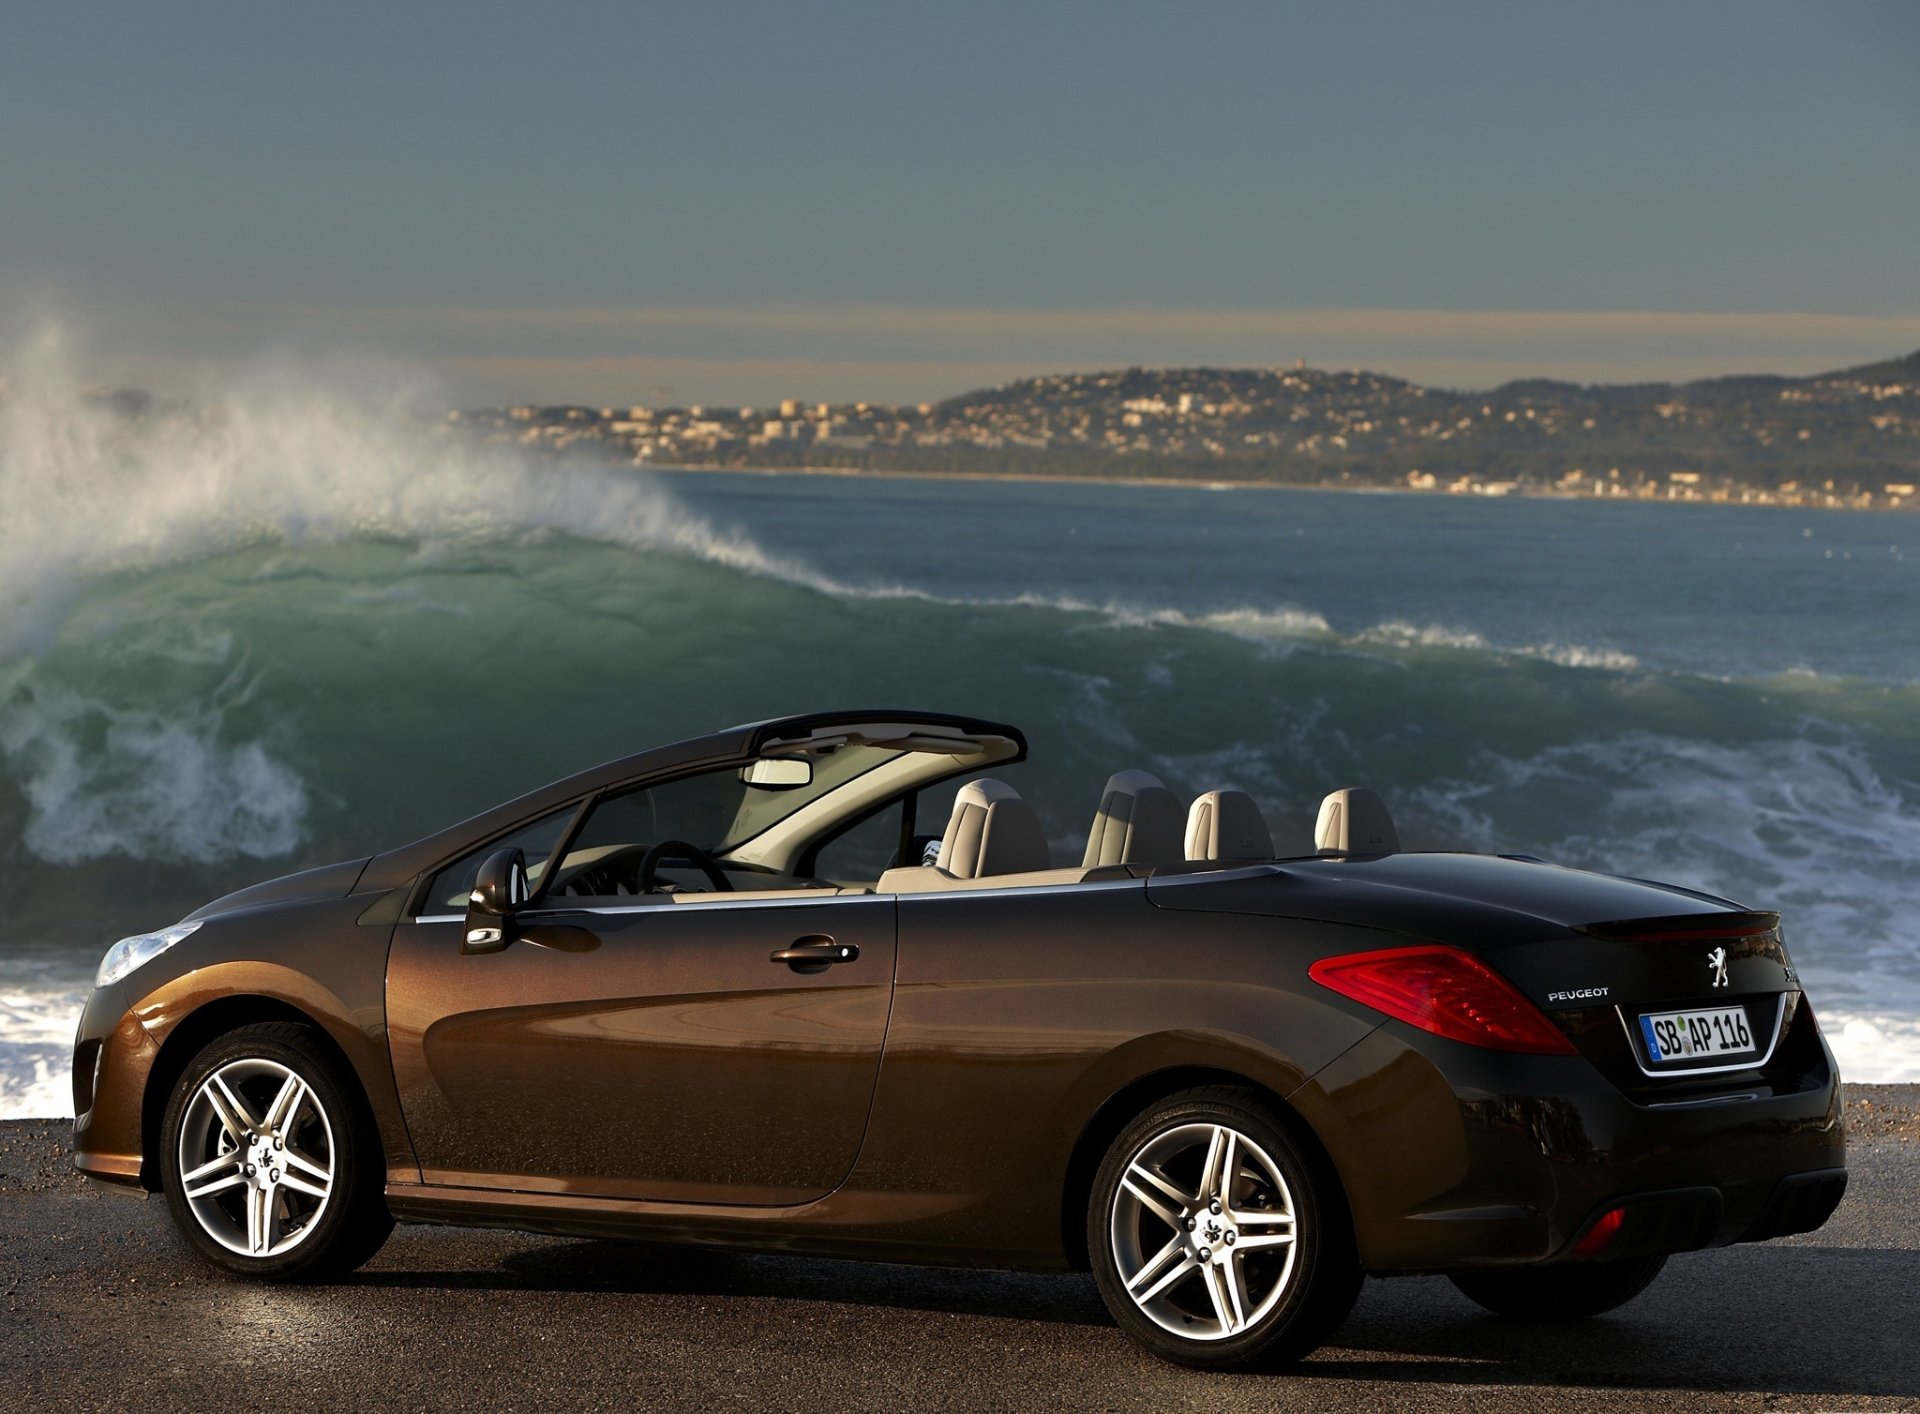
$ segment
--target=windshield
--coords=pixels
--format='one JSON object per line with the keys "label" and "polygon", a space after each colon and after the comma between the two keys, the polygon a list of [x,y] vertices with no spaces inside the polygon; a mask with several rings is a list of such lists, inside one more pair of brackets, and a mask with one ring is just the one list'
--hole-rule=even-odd
{"label": "windshield", "polygon": [[812,765],[811,780],[804,785],[772,787],[748,783],[735,765],[646,787],[605,800],[598,805],[569,851],[569,860],[592,851],[678,840],[720,856],[751,840],[844,784],[905,754],[901,750],[864,744],[846,744],[804,757]]}

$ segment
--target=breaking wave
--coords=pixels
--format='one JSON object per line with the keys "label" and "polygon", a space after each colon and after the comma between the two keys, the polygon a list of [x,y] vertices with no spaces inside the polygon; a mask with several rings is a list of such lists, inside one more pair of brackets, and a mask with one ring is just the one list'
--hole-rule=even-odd
{"label": "breaking wave", "polygon": [[[65,371],[56,339],[42,339],[6,369],[0,417],[0,900],[0,1116],[64,1106],[72,1015],[104,943],[176,918],[208,897],[265,876],[391,846],[595,760],[735,721],[858,702],[954,707],[1023,724],[1035,751],[1016,776],[1064,856],[1083,838],[1102,780],[1123,765],[1151,768],[1182,793],[1237,785],[1261,802],[1282,850],[1306,849],[1318,798],[1334,786],[1368,783],[1388,797],[1409,847],[1502,850],[1676,881],[1785,911],[1794,949],[1851,1079],[1920,1079],[1920,960],[1905,922],[1920,839],[1920,686],[1809,672],[1714,676],[1655,668],[1624,648],[1388,614],[1354,620],[1340,605],[1215,596],[1207,609],[1149,574],[1114,596],[1062,589],[1037,562],[984,587],[861,572],[834,549],[837,484],[782,492],[814,497],[817,554],[779,553],[658,477],[598,465],[536,462],[455,439],[399,392],[371,402],[286,370],[187,408],[128,410],[87,394]],[[902,520],[890,530],[908,554],[943,555],[943,528]]]}
{"label": "breaking wave", "polygon": [[209,402],[177,406],[103,397],[76,378],[61,331],[46,327],[25,342],[0,379],[0,462],[7,494],[0,498],[0,607],[9,635],[0,639],[0,660],[51,643],[86,576],[123,573],[252,543],[320,544],[352,537],[397,537],[424,544],[528,541],[560,532],[639,550],[670,550],[742,569],[806,575],[802,567],[773,565],[747,537],[718,531],[651,482],[596,466],[570,467],[565,474],[536,474],[515,452],[455,437],[444,422],[425,413],[427,386],[388,388],[377,400],[336,392],[303,367],[268,368]]}

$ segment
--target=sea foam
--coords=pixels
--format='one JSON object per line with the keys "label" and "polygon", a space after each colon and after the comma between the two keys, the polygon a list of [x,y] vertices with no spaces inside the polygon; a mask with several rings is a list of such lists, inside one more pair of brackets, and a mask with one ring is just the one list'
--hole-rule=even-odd
{"label": "sea foam", "polygon": [[218,703],[175,705],[170,712],[123,707],[60,690],[29,684],[0,706],[0,753],[30,809],[21,841],[33,857],[46,863],[69,866],[119,855],[137,859],[210,863],[237,857],[267,859],[288,854],[303,838],[309,793],[303,781],[260,740],[229,741]]}
{"label": "sea foam", "polygon": [[70,958],[4,958],[0,978],[0,1119],[35,1118],[68,1118],[72,1117],[71,1058],[73,1041],[91,978],[80,977]]}

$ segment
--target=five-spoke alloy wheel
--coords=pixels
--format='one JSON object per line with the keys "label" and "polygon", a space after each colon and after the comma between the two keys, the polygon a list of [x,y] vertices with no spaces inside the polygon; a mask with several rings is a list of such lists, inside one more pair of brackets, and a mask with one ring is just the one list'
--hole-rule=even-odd
{"label": "five-spoke alloy wheel", "polygon": [[1095,1181],[1088,1240],[1096,1277],[1115,1320],[1155,1353],[1180,1363],[1210,1368],[1238,1368],[1293,1359],[1314,1347],[1344,1317],[1358,1292],[1359,1274],[1344,1204],[1330,1175],[1308,1162],[1275,1114],[1252,1091],[1220,1087],[1178,1093],[1152,1107],[1117,1136]]}
{"label": "five-spoke alloy wheel", "polygon": [[275,1023],[244,1027],[215,1040],[191,1062],[174,1090],[166,1115],[162,1153],[164,1186],[177,1224],[199,1253],[228,1272],[273,1279],[298,1279],[349,1269],[373,1254],[392,1227],[384,1205],[377,1146],[371,1142],[371,1126],[352,1103],[315,1035],[304,1027]]}
{"label": "five-spoke alloy wheel", "polygon": [[202,1230],[229,1250],[252,1258],[286,1254],[312,1235],[330,1203],[334,1180],[334,1140],[330,1118],[314,1099],[312,1088],[296,1071],[277,1061],[257,1057],[230,1061],[205,1077],[189,1101],[179,1133],[177,1158],[183,1197]]}

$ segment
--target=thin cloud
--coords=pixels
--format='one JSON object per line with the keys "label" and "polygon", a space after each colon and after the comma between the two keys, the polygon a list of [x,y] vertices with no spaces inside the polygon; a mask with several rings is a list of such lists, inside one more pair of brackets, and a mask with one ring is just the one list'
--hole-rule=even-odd
{"label": "thin cloud", "polygon": [[1582,382],[1677,381],[1735,373],[1807,374],[1893,356],[1920,347],[1920,313],[1443,310],[1346,308],[1248,309],[1118,307],[1056,310],[879,304],[589,307],[329,306],[235,302],[121,305],[92,320],[95,344],[150,383],[166,385],[165,368],[244,363],[265,348],[352,349],[356,358],[422,366],[449,375],[467,401],[657,402],[663,388],[674,401],[761,406],[783,397],[836,401],[919,402],[1036,373],[1137,365],[1310,366],[1367,369],[1441,387],[1480,388],[1527,376]]}
{"label": "thin cloud", "polygon": [[929,374],[944,366],[1085,368],[1133,364],[1288,364],[1302,358],[1317,366],[1364,367],[1424,381],[1530,376],[1638,380],[1758,371],[1807,372],[1897,354],[1920,346],[1920,313],[1860,315],[1795,312],[1541,311],[1374,309],[1229,310],[1181,308],[1001,309],[940,306],[842,305],[743,307],[300,309],[281,312],[290,322],[394,340],[448,360],[659,358],[733,363],[786,360],[818,365],[918,364]]}
{"label": "thin cloud", "polygon": [[1790,312],[1578,311],[1516,311],[1344,308],[1259,310],[1133,307],[1054,310],[882,305],[798,305],[754,307],[464,307],[434,306],[367,308],[274,306],[273,313],[303,321],[350,321],[398,330],[504,334],[568,331],[722,331],[740,334],[1022,340],[1061,340],[1129,338],[1220,339],[1325,337],[1439,343],[1462,341],[1545,342],[1634,339],[1793,346],[1867,343],[1900,346],[1920,342],[1920,313],[1867,315]]}
{"label": "thin cloud", "polygon": [[1042,362],[1004,361],[852,360],[789,358],[747,359],[677,359],[666,357],[522,358],[503,356],[447,359],[441,364],[461,386],[504,402],[583,402],[594,405],[712,404],[721,406],[766,407],[786,398],[836,402],[913,403],[1048,372],[1052,366]]}

